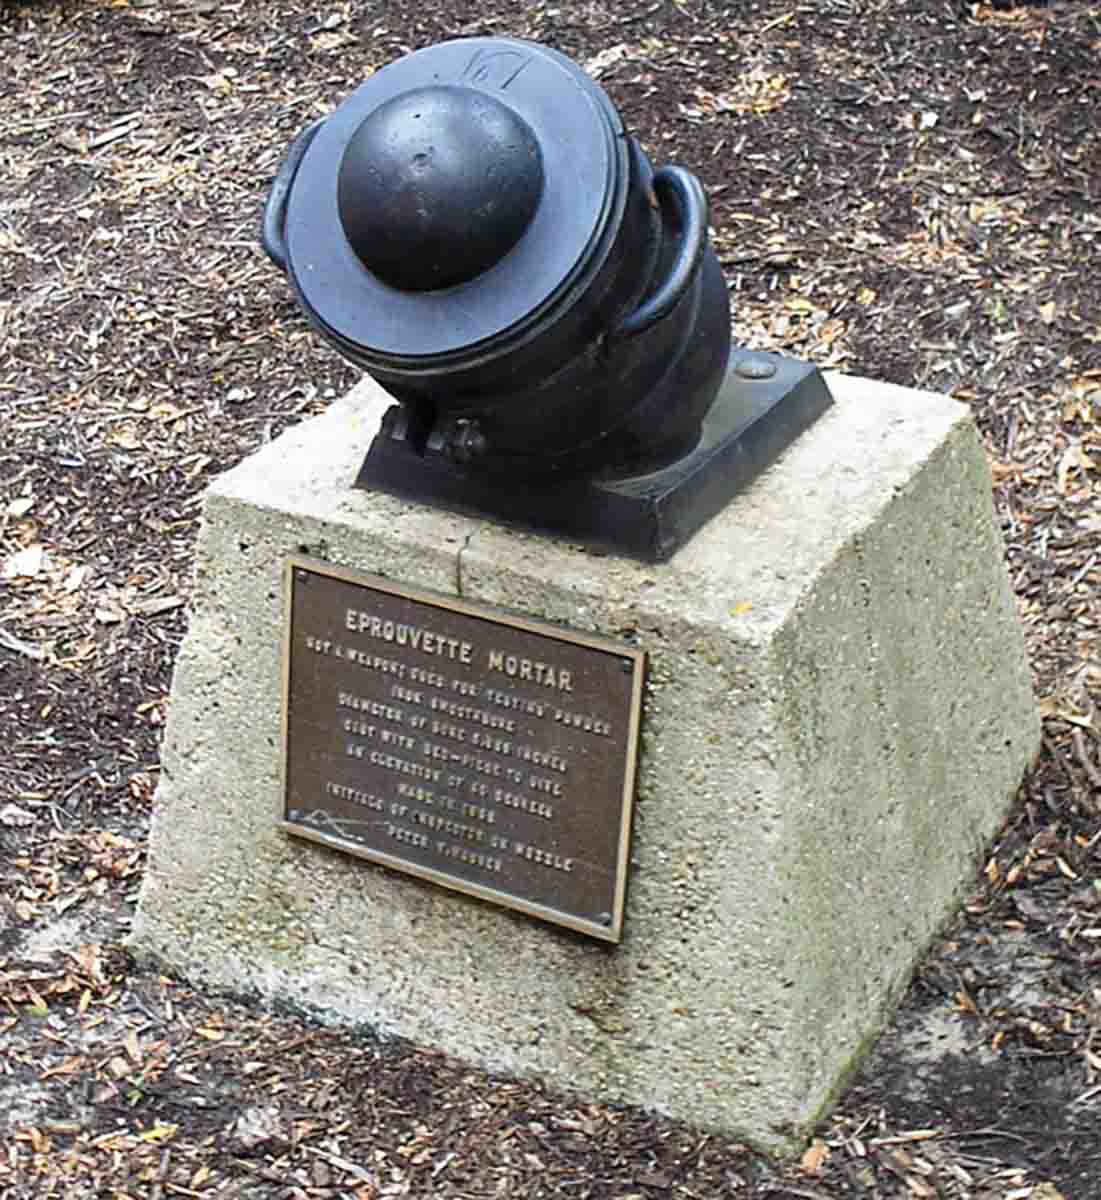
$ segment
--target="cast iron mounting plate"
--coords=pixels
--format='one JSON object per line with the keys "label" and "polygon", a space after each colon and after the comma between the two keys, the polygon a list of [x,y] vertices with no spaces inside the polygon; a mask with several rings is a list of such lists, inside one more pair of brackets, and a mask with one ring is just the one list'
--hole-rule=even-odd
{"label": "cast iron mounting plate", "polygon": [[553,534],[649,562],[665,561],[703,525],[757,478],[834,402],[819,369],[793,358],[734,348],[718,395],[703,422],[703,434],[695,449],[671,465],[646,475],[575,479],[547,484],[506,482],[463,470],[441,454],[418,455],[404,439],[381,432],[374,439],[354,485],[489,519],[517,527]]}

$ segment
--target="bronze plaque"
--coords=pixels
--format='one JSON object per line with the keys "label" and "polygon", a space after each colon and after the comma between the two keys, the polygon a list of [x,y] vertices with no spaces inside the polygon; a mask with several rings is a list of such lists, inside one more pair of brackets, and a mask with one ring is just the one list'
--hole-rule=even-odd
{"label": "bronze plaque", "polygon": [[292,557],[286,566],[283,829],[291,833],[602,939],[617,943],[621,937],[645,660],[644,652],[621,643],[515,617],[321,562]]}

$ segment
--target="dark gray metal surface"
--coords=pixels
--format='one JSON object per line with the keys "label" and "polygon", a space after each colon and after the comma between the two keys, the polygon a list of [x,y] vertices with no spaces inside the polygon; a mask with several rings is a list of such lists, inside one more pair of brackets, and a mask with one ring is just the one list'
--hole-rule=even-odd
{"label": "dark gray metal surface", "polygon": [[766,467],[832,401],[819,373],[794,361],[760,377],[730,361],[730,312],[726,283],[708,236],[708,201],[696,177],[679,166],[654,167],[624,128],[608,96],[575,63],[547,47],[506,38],[473,38],[429,46],[377,72],[324,122],[296,140],[271,190],[264,226],[264,247],[292,282],[305,313],[342,354],[372,374],[401,404],[386,415],[355,484],[578,538],[645,559],[663,560]]}
{"label": "dark gray metal surface", "polygon": [[345,236],[367,269],[390,286],[405,291],[423,292],[452,287],[483,275],[510,252],[527,229],[539,205],[544,184],[540,146],[535,134],[516,111],[490,94],[470,87],[436,84],[399,94],[370,113],[347,142],[338,176],[338,207]]}
{"label": "dark gray metal surface", "polygon": [[658,469],[633,474],[629,471],[558,482],[531,480],[522,487],[502,487],[497,481],[472,478],[443,454],[414,455],[403,445],[400,427],[376,436],[359,476],[359,485],[567,538],[649,561],[665,561],[707,521],[746,488],[834,402],[820,372],[812,365],[785,357],[735,349],[720,390],[704,419],[701,438],[689,451]]}
{"label": "dark gray metal surface", "polygon": [[[627,152],[620,119],[597,87],[568,59],[545,47],[503,39],[467,39],[426,48],[377,71],[328,117],[298,164],[284,205],[284,234],[289,272],[305,308],[326,333],[373,357],[400,358],[439,357],[524,328],[567,293],[623,213]],[[515,249],[486,272],[455,289],[425,291],[394,288],[368,270],[343,232],[339,203],[339,179],[347,148],[366,118],[409,91],[443,83],[463,86],[505,103],[539,139],[544,183],[535,213]]]}

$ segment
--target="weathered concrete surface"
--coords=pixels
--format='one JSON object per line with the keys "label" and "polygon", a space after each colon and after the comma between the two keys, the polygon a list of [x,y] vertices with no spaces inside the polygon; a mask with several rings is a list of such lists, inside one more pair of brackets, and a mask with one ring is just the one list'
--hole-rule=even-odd
{"label": "weathered concrete surface", "polygon": [[[195,979],[293,1001],[335,1021],[366,1022],[496,1070],[540,1077],[561,1088],[651,1107],[782,1152],[794,1148],[823,1111],[884,1021],[922,950],[974,875],[975,856],[1002,818],[1040,736],[1031,683],[993,519],[984,456],[966,409],[945,398],[837,376],[836,407],[752,488],[664,566],[640,565],[348,488],[386,401],[370,382],[228,472],[209,491],[200,541],[191,628],[177,662],[149,866],[131,942]],[[279,801],[282,564],[293,551],[643,645],[651,662],[624,942],[615,948],[287,837],[274,824]]]}

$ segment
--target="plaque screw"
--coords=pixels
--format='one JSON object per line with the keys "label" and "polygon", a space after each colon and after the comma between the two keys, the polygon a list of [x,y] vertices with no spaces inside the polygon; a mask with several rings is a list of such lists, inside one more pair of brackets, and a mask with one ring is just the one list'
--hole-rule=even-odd
{"label": "plaque screw", "polygon": [[612,921],[612,914],[608,912],[602,912],[598,918],[600,924],[607,926],[611,925]]}
{"label": "plaque screw", "polygon": [[299,582],[303,583],[308,582],[309,576],[305,570],[300,569],[296,571],[296,576]]}
{"label": "plaque screw", "polygon": [[766,358],[759,356],[748,356],[740,359],[735,365],[735,373],[740,377],[751,380],[763,380],[768,379],[775,375],[777,369],[775,364]]}

